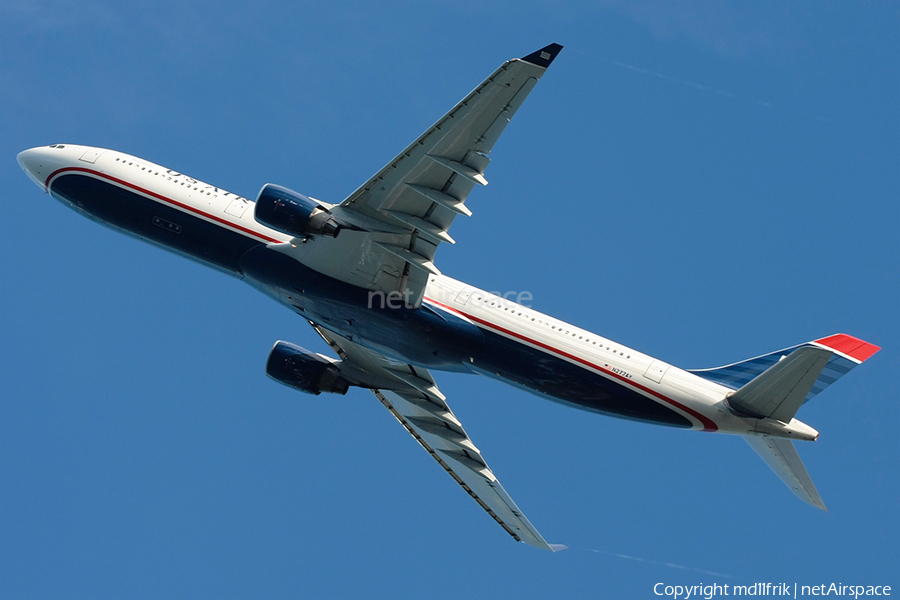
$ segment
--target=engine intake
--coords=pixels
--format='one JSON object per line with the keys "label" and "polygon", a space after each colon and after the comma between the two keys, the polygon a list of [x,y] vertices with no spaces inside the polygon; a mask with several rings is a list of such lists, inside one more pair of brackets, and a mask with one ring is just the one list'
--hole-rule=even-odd
{"label": "engine intake", "polygon": [[326,208],[322,207],[315,201],[303,195],[281,186],[269,183],[262,188],[257,198],[254,211],[254,217],[256,221],[266,226],[286,234],[299,237],[305,237],[311,235],[337,236],[341,227]]}
{"label": "engine intake", "polygon": [[350,383],[341,376],[339,367],[323,357],[298,346],[279,340],[272,349],[267,360],[266,369],[266,374],[276,381],[292,388],[308,393],[317,395],[323,392],[329,393],[346,394]]}

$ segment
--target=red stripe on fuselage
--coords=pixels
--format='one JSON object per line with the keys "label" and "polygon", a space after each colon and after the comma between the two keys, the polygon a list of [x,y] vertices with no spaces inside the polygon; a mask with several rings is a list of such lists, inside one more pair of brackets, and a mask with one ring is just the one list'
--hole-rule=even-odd
{"label": "red stripe on fuselage", "polygon": [[250,235],[259,240],[268,243],[282,243],[282,240],[275,239],[223,218],[205,212],[194,207],[177,201],[129,182],[98,171],[82,167],[66,167],[53,172],[46,180],[45,186],[49,194],[51,179],[65,172],[82,172],[106,179],[120,185],[134,190],[181,209]]}
{"label": "red stripe on fuselage", "polygon": [[[606,376],[620,381],[624,384],[642,391],[690,415],[704,425],[703,431],[715,432],[719,429],[710,419],[690,408],[653,390],[579,357],[553,347],[547,344],[530,338],[446,305],[430,298],[425,298],[430,302],[492,329],[534,345],[600,372]],[[281,240],[275,239],[217,216],[209,214],[194,207],[177,201],[132,183],[95,170],[82,167],[66,167],[53,172],[46,180],[45,187],[49,193],[51,180],[65,172],[82,172],[111,181],[119,185],[149,196],[178,208],[250,235],[262,241],[270,243],[281,243]],[[865,356],[866,358],[879,349],[873,346],[874,350]],[[823,344],[832,338],[828,338],[818,341]]]}
{"label": "red stripe on fuselage", "polygon": [[663,395],[658,392],[608,370],[587,360],[553,347],[547,344],[507,329],[485,320],[446,305],[433,299],[425,297],[428,301],[466,318],[502,333],[539,347],[563,357],[581,364],[590,368],[601,372],[606,376],[617,380],[628,386],[633,387],[662,401],[690,415],[700,422],[704,427],[702,431],[713,432],[717,431],[718,427],[712,420],[693,409]]}

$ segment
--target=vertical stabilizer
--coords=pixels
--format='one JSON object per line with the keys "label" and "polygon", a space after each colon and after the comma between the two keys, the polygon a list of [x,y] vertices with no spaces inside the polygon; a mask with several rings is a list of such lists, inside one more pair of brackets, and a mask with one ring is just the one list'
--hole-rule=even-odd
{"label": "vertical stabilizer", "polygon": [[799,349],[806,348],[820,348],[833,353],[826,363],[803,401],[807,402],[824,389],[858,365],[865,361],[881,349],[877,346],[846,334],[836,334],[830,336],[746,360],[715,368],[690,370],[689,372],[734,390],[738,390]]}
{"label": "vertical stabilizer", "polygon": [[744,439],[789,488],[802,500],[822,510],[827,510],[800,458],[790,438],[812,440],[818,438],[818,432],[793,418],[799,408],[831,384],[880,350],[878,346],[846,334],[835,334],[829,336],[739,362],[710,369],[693,370],[689,372],[733,390],[727,396],[727,403],[735,413],[753,422],[753,428],[762,435],[745,435]]}
{"label": "vertical stabilizer", "polygon": [[800,499],[824,511],[828,511],[790,439],[765,436],[748,435],[743,437],[748,443],[766,463]]}

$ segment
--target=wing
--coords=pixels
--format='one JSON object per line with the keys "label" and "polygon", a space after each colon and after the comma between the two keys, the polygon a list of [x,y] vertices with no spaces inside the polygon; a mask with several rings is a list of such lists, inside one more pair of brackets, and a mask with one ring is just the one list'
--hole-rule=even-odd
{"label": "wing", "polygon": [[562,47],[552,44],[528,56],[506,62],[403,151],[338,206],[331,207],[332,215],[347,226],[337,238],[315,237],[303,243],[282,244],[279,248],[307,266],[336,279],[371,290],[400,294],[409,305],[417,307],[421,302],[428,276],[439,272],[433,261],[436,249],[443,242],[454,243],[447,232],[457,214],[472,215],[464,203],[474,186],[487,184],[484,174],[492,147],[510,120]]}
{"label": "wing", "polygon": [[372,388],[372,392],[413,437],[474,500],[515,539],[536,547],[554,551],[563,550],[565,546],[548,543],[522,513],[495,476],[453,412],[427,370],[393,360],[313,324],[314,328],[342,359],[342,375],[349,378],[352,383]]}

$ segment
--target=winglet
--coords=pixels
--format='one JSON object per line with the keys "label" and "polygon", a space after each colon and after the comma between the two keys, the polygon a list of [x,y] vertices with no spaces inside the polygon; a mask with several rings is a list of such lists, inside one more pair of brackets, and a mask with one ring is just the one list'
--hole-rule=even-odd
{"label": "winglet", "polygon": [[563,48],[560,44],[553,43],[522,58],[521,60],[525,61],[544,68],[549,67],[551,63]]}
{"label": "winglet", "polygon": [[548,544],[549,547],[551,551],[556,552],[563,551],[569,549],[569,547],[565,545],[561,544]]}

